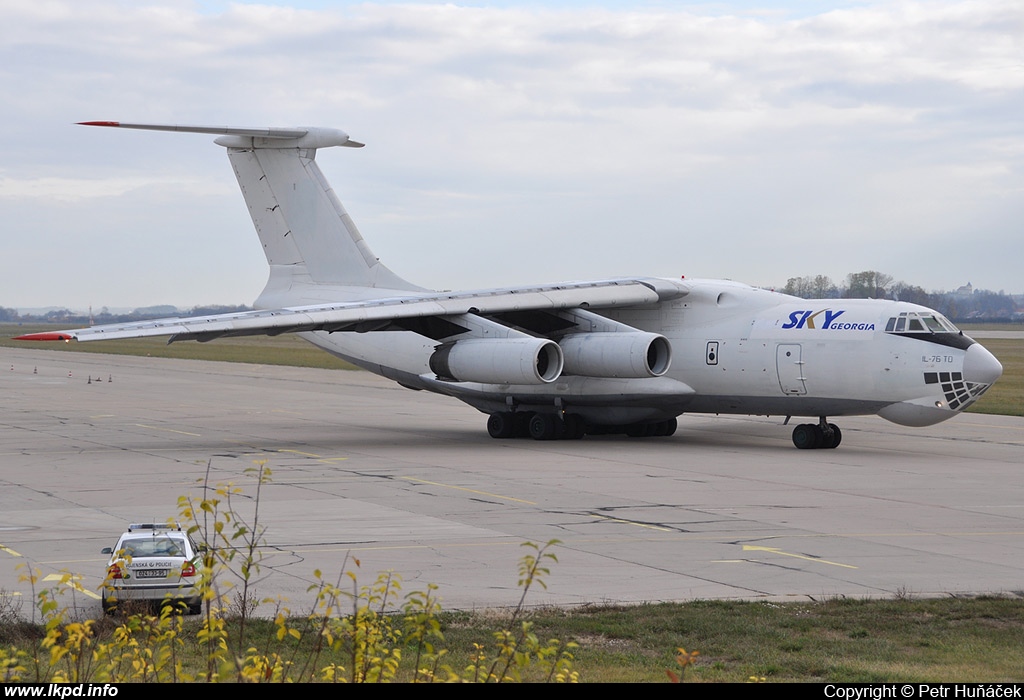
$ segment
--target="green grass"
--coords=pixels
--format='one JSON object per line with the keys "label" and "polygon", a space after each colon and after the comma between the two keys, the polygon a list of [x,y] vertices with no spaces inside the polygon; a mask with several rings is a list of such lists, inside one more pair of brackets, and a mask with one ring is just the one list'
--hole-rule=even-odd
{"label": "green grass", "polygon": [[[583,682],[667,682],[666,670],[680,671],[675,659],[678,648],[699,652],[696,663],[686,670],[686,682],[747,682],[752,676],[771,682],[1024,682],[1024,605],[1019,597],[951,598],[915,601],[904,596],[886,600],[837,599],[797,603],[710,601],[628,607],[594,606],[575,609],[542,609],[528,614],[538,638],[577,642],[575,667]],[[467,666],[475,643],[490,647],[493,634],[508,622],[497,613],[441,613],[447,663],[460,671]],[[258,617],[249,621],[247,644],[300,660],[311,651],[311,634],[297,644],[289,637],[285,643],[277,642],[273,620]],[[186,668],[202,668],[203,652],[195,637],[200,623],[193,617],[185,625],[183,657]],[[16,644],[29,651],[42,632],[22,625],[15,634],[0,633],[0,645]],[[405,649],[400,679],[409,679],[414,649]],[[111,634],[116,620],[103,620],[98,628],[100,639]],[[332,660],[347,662],[343,653],[336,659],[320,658],[320,668]],[[289,625],[302,629],[302,621]]]}
{"label": "green grass", "polygon": [[979,598],[926,600],[830,600],[814,603],[785,603],[711,601],[572,611],[549,611],[538,616],[537,625],[546,635],[579,641],[578,666],[585,681],[661,681],[673,666],[676,647],[700,651],[697,664],[686,672],[689,681],[744,682],[753,676],[773,681],[826,681],[835,682],[1023,680],[1024,676],[1024,607],[1019,599]]}
{"label": "green grass", "polygon": [[13,336],[37,332],[57,330],[58,326],[43,324],[0,324],[0,347],[14,347],[50,350],[58,352],[88,352],[106,354],[143,356],[293,366],[315,368],[352,370],[354,366],[319,349],[294,334],[285,334],[278,336],[251,336],[219,339],[208,343],[189,341],[168,344],[166,338],[147,338],[93,342],[30,342],[13,340]]}
{"label": "green grass", "polygon": [[1024,416],[1024,340],[1014,339],[992,339],[983,339],[984,346],[1003,364],[1003,375],[978,401],[967,410],[972,412],[1018,416]]}

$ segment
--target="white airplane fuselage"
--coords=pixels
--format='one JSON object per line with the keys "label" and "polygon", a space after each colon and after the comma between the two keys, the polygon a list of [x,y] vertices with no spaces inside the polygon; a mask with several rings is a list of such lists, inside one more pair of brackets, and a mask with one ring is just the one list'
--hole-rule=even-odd
{"label": "white airplane fuselage", "polygon": [[949,419],[975,401],[1001,373],[1001,364],[983,347],[958,331],[886,331],[891,319],[937,317],[937,313],[920,305],[886,300],[845,299],[807,300],[723,280],[688,280],[681,283],[688,291],[685,297],[649,305],[601,311],[601,315],[638,329],[663,335],[672,346],[671,366],[663,376],[642,378],[587,377],[563,373],[554,383],[539,385],[494,384],[441,381],[432,374],[428,363],[437,343],[409,331],[352,334],[304,333],[307,340],[335,355],[407,386],[454,396],[488,414],[512,407],[519,411],[575,412],[594,425],[620,425],[664,420],[685,412],[813,417],[876,414],[902,425],[925,426]]}

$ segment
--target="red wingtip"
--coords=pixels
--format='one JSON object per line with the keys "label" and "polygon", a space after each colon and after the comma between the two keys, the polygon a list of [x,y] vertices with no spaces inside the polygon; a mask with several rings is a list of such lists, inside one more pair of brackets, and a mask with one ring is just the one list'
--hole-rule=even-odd
{"label": "red wingtip", "polygon": [[97,126],[116,127],[120,126],[120,123],[116,121],[85,121],[77,123],[79,125]]}
{"label": "red wingtip", "polygon": [[43,332],[39,333],[34,333],[15,337],[14,340],[33,341],[56,341],[60,340],[69,341],[73,338],[71,335],[65,333],[55,332]]}

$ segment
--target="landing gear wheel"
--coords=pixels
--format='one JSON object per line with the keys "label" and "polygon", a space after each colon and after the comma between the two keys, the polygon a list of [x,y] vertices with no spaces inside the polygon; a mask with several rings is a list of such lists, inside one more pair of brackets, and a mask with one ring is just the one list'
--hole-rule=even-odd
{"label": "landing gear wheel", "polygon": [[837,425],[830,423],[822,424],[801,424],[796,426],[793,431],[792,438],[794,445],[799,449],[816,449],[820,448],[831,449],[838,447],[842,439],[842,433]]}
{"label": "landing gear wheel", "polygon": [[831,441],[826,441],[826,443],[822,446],[829,449],[834,449],[838,447],[842,439],[842,433],[839,427],[835,424],[829,423],[828,425],[832,432],[832,437]]}
{"label": "landing gear wheel", "polygon": [[647,424],[632,424],[625,427],[625,432],[628,437],[635,438],[648,437],[648,428]]}
{"label": "landing gear wheel", "polygon": [[556,439],[562,431],[563,428],[562,421],[552,414],[539,413],[533,415],[529,422],[529,436],[536,440],[549,440]]}
{"label": "landing gear wheel", "polygon": [[795,446],[799,449],[812,449],[816,447],[819,442],[819,432],[816,425],[812,424],[799,424],[794,429],[792,435],[792,439]]}
{"label": "landing gear wheel", "polygon": [[665,437],[673,435],[678,427],[677,419],[673,418],[668,420],[645,423],[632,424],[625,426],[624,430],[627,436],[632,437]]}
{"label": "landing gear wheel", "polygon": [[564,430],[563,439],[577,440],[582,438],[586,433],[587,428],[585,420],[578,414],[567,413],[563,416]]}
{"label": "landing gear wheel", "polygon": [[499,439],[511,438],[516,436],[518,424],[518,416],[511,412],[495,412],[490,415],[487,421],[487,429],[489,434],[492,438]]}

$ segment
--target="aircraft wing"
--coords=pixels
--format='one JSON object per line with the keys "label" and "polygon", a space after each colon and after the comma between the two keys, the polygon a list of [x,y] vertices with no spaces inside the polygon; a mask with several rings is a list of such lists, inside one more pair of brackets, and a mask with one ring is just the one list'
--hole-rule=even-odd
{"label": "aircraft wing", "polygon": [[417,330],[423,326],[417,320],[452,317],[468,314],[480,316],[538,310],[589,309],[614,308],[650,304],[683,296],[689,291],[683,283],[658,278],[628,278],[583,282],[571,282],[553,285],[458,292],[412,294],[361,301],[331,303],[186,318],[167,318],[23,335],[16,339],[42,341],[65,340],[89,341],[160,336],[170,336],[169,342],[184,340],[206,341],[225,336],[266,335],[308,331],[342,331]]}

